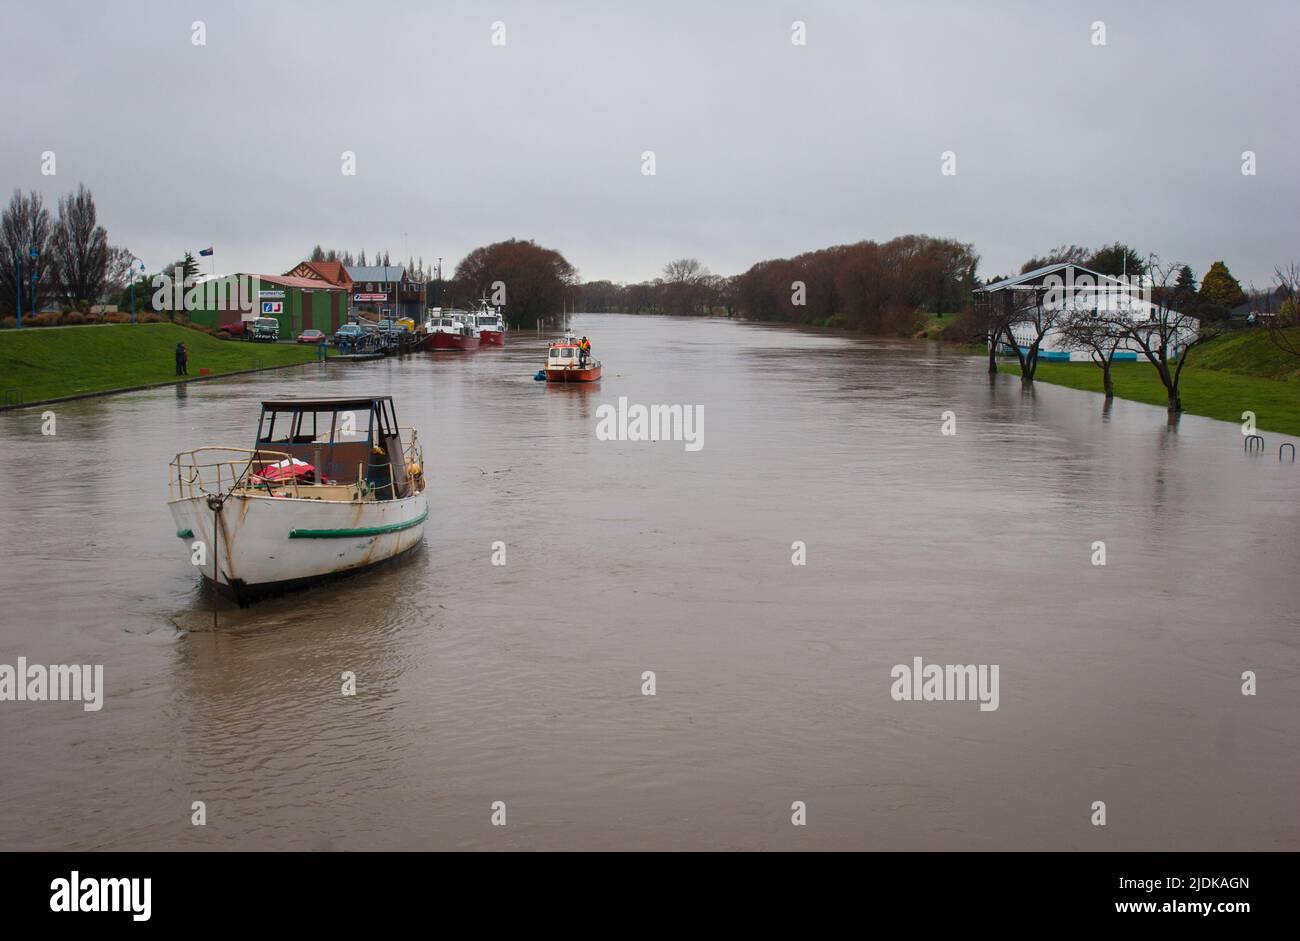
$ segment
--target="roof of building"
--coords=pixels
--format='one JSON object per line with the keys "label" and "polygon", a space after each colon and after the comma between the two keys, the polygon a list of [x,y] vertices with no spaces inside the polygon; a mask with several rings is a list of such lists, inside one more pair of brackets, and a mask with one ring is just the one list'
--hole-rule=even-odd
{"label": "roof of building", "polygon": [[354,282],[360,281],[379,282],[396,282],[401,280],[404,275],[404,268],[400,266],[348,266],[346,269],[349,276]]}
{"label": "roof of building", "polygon": [[[347,268],[339,261],[305,261],[295,266],[293,270],[305,267],[314,272],[323,280],[334,285],[341,285],[346,281],[351,280],[347,275]],[[290,271],[286,276],[292,276]]]}
{"label": "roof of building", "polygon": [[294,276],[259,274],[254,276],[263,282],[283,287],[328,291],[333,290],[343,290],[339,285],[323,282],[319,279]]}
{"label": "roof of building", "polygon": [[1061,262],[1037,268],[1014,277],[1005,279],[976,289],[976,292],[992,292],[1015,287],[1024,284],[1034,284],[1045,278],[1050,274],[1070,268],[1098,279],[1098,284],[1102,281],[1111,281],[1118,285],[1123,283],[1114,276],[1106,275],[1073,262]]}

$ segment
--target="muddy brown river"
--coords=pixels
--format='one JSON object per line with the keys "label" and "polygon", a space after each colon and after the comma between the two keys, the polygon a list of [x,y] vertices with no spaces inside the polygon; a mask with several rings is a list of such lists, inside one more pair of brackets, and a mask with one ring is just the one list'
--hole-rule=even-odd
{"label": "muddy brown river", "polygon": [[[1030,396],[1008,375],[989,383],[981,359],[920,342],[849,339],[725,321],[594,315],[574,320],[606,367],[599,386],[564,388],[534,382],[544,338],[512,333],[505,349],[295,369],[56,405],[56,435],[41,435],[41,408],[0,415],[0,663],[102,664],[104,691],[98,712],[74,702],[0,701],[0,849],[1300,849],[1300,464],[1278,462],[1276,433],[1262,456],[1245,455],[1239,426],[1186,415],[1171,429],[1162,409],[1042,384]],[[417,426],[426,449],[431,511],[423,548],[387,568],[241,610],[223,602],[217,616],[167,513],[167,464],[177,451],[205,444],[251,445],[260,398],[391,393],[402,425]],[[681,404],[703,411],[699,450],[678,441],[598,440],[598,409],[623,397],[632,405]],[[896,699],[893,669],[922,664],[998,666],[997,702]],[[357,675],[356,696],[342,695],[342,673]],[[504,542],[506,565],[492,565],[494,542]]]}

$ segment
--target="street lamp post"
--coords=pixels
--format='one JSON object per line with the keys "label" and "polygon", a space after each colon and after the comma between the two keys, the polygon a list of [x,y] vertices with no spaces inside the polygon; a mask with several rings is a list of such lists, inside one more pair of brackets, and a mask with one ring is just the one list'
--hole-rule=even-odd
{"label": "street lamp post", "polygon": [[16,328],[21,330],[22,312],[22,307],[21,286],[22,282],[21,263],[21,255],[15,250],[14,260],[15,264],[15,284],[16,290],[17,312]]}
{"label": "street lamp post", "polygon": [[131,275],[130,285],[131,305],[131,324],[135,326],[136,320],[136,313],[134,291],[134,284],[135,280],[134,269],[135,262],[139,261],[139,270],[143,273],[145,269],[144,262],[134,256],[128,264],[128,270]]}
{"label": "street lamp post", "polygon": [[38,254],[37,249],[33,246],[29,246],[29,256],[31,260],[30,283],[31,287],[29,296],[33,316],[37,315],[37,301],[35,291]]}

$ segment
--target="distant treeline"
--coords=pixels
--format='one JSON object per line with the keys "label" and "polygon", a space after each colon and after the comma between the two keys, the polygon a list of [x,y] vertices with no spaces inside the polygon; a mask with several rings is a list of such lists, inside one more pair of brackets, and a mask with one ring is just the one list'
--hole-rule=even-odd
{"label": "distant treeline", "polygon": [[627,285],[604,281],[585,282],[578,287],[578,310],[699,315],[722,314],[757,320],[820,325],[873,333],[911,333],[923,322],[925,313],[951,313],[965,306],[977,284],[977,257],[971,244],[921,235],[907,235],[882,243],[866,241],[811,251],[794,257],[761,261],[742,274],[730,277],[716,276],[694,259],[680,259],[665,266],[663,278]]}

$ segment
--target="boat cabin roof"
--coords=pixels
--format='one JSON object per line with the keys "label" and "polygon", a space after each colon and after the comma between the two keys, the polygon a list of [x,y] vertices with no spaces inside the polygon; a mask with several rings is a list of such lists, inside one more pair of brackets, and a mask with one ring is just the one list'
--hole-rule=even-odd
{"label": "boat cabin roof", "polygon": [[384,402],[389,403],[389,408],[393,407],[393,395],[377,395],[367,399],[346,398],[324,399],[270,399],[260,405],[269,412],[353,412],[380,407]]}

